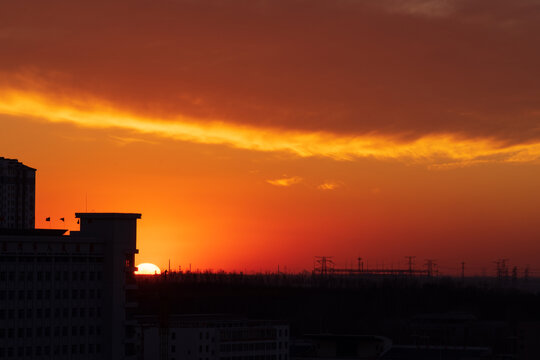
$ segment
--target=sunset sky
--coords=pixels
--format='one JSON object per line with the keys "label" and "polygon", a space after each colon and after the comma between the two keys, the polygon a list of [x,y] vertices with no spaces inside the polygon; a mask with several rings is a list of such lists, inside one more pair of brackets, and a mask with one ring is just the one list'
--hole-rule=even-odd
{"label": "sunset sky", "polygon": [[496,258],[510,258],[510,265],[540,267],[540,2],[531,0],[299,0],[29,1],[0,1],[0,154],[37,168],[36,226],[77,229],[75,211],[140,212],[137,263],[150,262],[164,268],[170,258],[173,267],[239,271],[312,270],[314,255],[331,255],[339,267],[350,266],[359,255],[371,265],[405,266],[405,255],[416,255],[419,268],[426,258],[436,259],[443,272],[455,273],[463,260],[471,273],[494,272]]}

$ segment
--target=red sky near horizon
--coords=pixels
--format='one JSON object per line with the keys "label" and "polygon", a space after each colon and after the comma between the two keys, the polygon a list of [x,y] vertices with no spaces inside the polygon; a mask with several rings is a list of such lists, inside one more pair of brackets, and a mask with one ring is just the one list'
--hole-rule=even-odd
{"label": "red sky near horizon", "polygon": [[[339,267],[352,266],[359,256],[374,265],[406,266],[405,256],[416,255],[419,268],[427,258],[436,259],[444,273],[456,273],[464,260],[470,273],[493,273],[496,258],[509,258],[511,266],[539,268],[540,138],[540,4],[536,1],[395,0],[365,1],[333,0],[216,1],[200,0],[72,2],[68,0],[3,2],[0,6],[0,154],[37,168],[37,226],[76,229],[75,211],[140,212],[137,263],[150,262],[165,268],[170,257],[173,267],[239,271],[312,270],[314,255],[331,255]],[[67,223],[43,221],[65,217]]]}

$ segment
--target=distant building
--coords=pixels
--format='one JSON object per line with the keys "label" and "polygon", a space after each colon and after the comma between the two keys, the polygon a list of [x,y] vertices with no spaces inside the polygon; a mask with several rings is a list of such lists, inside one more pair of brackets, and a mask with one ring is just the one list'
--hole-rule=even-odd
{"label": "distant building", "polygon": [[289,360],[289,328],[287,324],[275,321],[264,321],[246,320],[223,317],[216,315],[184,315],[182,316],[170,316],[160,320],[155,317],[147,316],[139,318],[140,329],[139,334],[141,346],[141,359],[148,360],[158,359],[177,360]]}
{"label": "distant building", "polygon": [[388,338],[382,336],[368,335],[347,335],[325,334],[315,334],[313,335],[306,335],[304,339],[295,341],[291,354],[293,360],[310,360],[329,359],[333,360],[354,359],[378,359],[384,356],[392,347],[392,341]]}
{"label": "distant building", "polygon": [[24,165],[16,160],[0,157],[0,228],[9,229],[33,229],[35,226],[35,174],[36,170]]}
{"label": "distant building", "polygon": [[498,357],[493,355],[491,348],[487,347],[469,347],[439,346],[441,345],[431,346],[405,345],[394,345],[384,356],[381,360],[432,360],[436,359],[453,360],[476,360],[509,359],[513,359],[516,357],[510,356],[504,356]]}
{"label": "distant building", "polygon": [[137,349],[136,336],[136,324],[133,313],[135,306],[134,256],[138,251],[136,247],[136,222],[141,214],[99,213],[80,213],[75,215],[80,219],[80,231],[72,231],[69,236],[64,235],[65,230],[31,229],[20,230],[10,229],[0,230],[0,359],[136,359]]}

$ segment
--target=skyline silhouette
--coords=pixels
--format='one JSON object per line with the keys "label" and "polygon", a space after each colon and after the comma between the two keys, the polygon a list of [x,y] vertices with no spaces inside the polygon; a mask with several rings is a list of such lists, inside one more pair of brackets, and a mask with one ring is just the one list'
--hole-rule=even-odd
{"label": "skyline silhouette", "polygon": [[76,229],[76,211],[121,211],[145,213],[140,229],[141,261],[165,265],[172,256],[176,265],[248,271],[272,270],[279,264],[294,272],[312,268],[313,255],[334,256],[346,265],[361,256],[375,263],[400,263],[405,256],[437,260],[441,266],[454,267],[463,262],[489,272],[494,260],[507,257],[518,268],[540,269],[538,215],[540,169],[539,69],[540,5],[534,1],[514,2],[502,1],[382,0],[377,2],[316,0],[309,2],[285,0],[254,2],[235,0],[222,5],[210,0],[177,0],[151,6],[144,0],[64,4],[67,0],[55,0],[50,4],[5,2],[0,5],[0,138],[2,156],[20,159],[41,171],[37,187],[36,225]]}
{"label": "skyline silhouette", "polygon": [[[515,271],[521,277],[539,276],[540,272],[540,267],[533,267],[528,263],[511,262],[509,258],[499,256],[484,262],[467,262],[457,258],[453,261],[437,261],[431,271],[444,276],[461,276],[464,271],[464,264],[467,263],[467,276],[500,276],[499,262],[504,262],[506,267],[505,272]],[[283,272],[297,273],[305,271],[316,270],[316,266],[299,267],[289,263],[276,263],[261,267],[248,268],[246,264],[238,263],[233,267],[225,268],[219,263],[213,263],[206,266],[201,266],[190,259],[188,254],[184,254],[185,261],[181,262],[176,258],[172,258],[173,269],[186,269],[193,266],[194,271],[202,272],[207,271],[224,271],[254,273],[262,273],[274,271],[276,267],[281,267]],[[363,258],[362,264],[368,270],[371,262],[371,271],[388,274],[411,271],[413,269],[419,273],[430,272],[429,268],[426,264],[435,261],[427,257],[419,260],[421,264],[416,264],[416,257],[404,256],[400,258],[377,258],[373,259]],[[55,216],[41,216],[36,219],[36,223],[43,224],[42,228],[64,228],[77,231],[79,226],[79,220],[75,217],[65,216],[64,212],[60,212]],[[345,257],[341,257],[337,272],[348,272],[358,269],[358,260],[362,258],[349,255]],[[149,260],[148,262],[155,264],[162,270],[166,270],[172,264],[170,255],[166,260],[156,261]],[[301,262],[307,263],[307,258],[314,256],[306,252]],[[88,210],[88,195],[85,194],[84,207]],[[32,178],[35,183],[35,169],[29,168],[32,172]],[[3,159],[7,162],[17,163],[16,159]],[[470,254],[464,253],[463,258],[470,258]],[[33,200],[36,196],[33,192],[31,196]],[[332,262],[332,271],[336,264]],[[137,261],[142,264],[145,261]]]}

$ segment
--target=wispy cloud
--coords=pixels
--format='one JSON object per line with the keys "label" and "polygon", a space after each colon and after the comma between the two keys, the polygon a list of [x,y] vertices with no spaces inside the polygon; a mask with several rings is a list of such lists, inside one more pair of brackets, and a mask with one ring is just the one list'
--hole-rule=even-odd
{"label": "wispy cloud", "polygon": [[121,146],[123,146],[135,143],[136,143],[158,144],[156,143],[158,142],[150,140],[138,137],[131,137],[121,136],[109,135],[110,138],[117,144]]}
{"label": "wispy cloud", "polygon": [[339,187],[341,185],[335,182],[326,182],[321,184],[316,187],[320,190],[333,190]]}
{"label": "wispy cloud", "polygon": [[294,185],[299,183],[303,181],[301,177],[294,176],[292,177],[287,177],[271,180],[267,180],[267,184],[268,183],[275,186],[279,186],[286,187]]}

